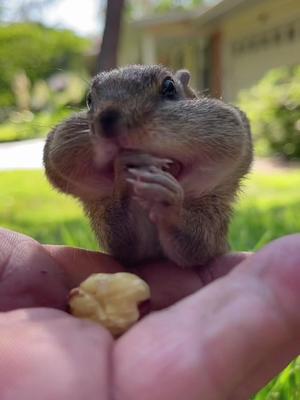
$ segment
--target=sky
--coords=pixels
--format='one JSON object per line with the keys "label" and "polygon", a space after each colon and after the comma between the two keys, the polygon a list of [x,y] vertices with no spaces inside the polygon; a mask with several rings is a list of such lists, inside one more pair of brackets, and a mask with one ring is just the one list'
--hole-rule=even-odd
{"label": "sky", "polygon": [[[65,28],[71,29],[81,35],[88,36],[99,36],[103,29],[104,16],[100,9],[100,5],[104,5],[106,1],[100,0],[58,0],[53,2],[53,4],[41,9],[37,9],[37,18],[49,26]],[[27,1],[30,4],[30,0],[9,0],[4,3],[6,12],[7,20],[13,16],[16,5],[22,5],[23,1],[25,5]],[[217,0],[203,0],[207,3],[213,2]]]}
{"label": "sky", "polygon": [[[96,36],[103,30],[103,21],[99,9],[100,0],[59,0],[52,6],[48,8],[43,19],[46,24],[53,26],[59,26],[69,28],[82,35],[91,35]],[[205,0],[205,2],[210,3],[214,2],[216,0]]]}
{"label": "sky", "polygon": [[101,31],[102,27],[101,15],[99,11],[99,0],[61,0],[49,7],[43,19],[47,25],[69,28],[82,35],[96,35]]}

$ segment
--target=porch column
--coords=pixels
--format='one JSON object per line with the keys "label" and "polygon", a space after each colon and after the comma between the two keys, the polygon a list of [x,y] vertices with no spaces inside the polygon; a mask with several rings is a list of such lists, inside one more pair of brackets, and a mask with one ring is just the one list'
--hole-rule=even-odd
{"label": "porch column", "polygon": [[145,34],[142,41],[142,58],[143,64],[156,64],[156,46],[155,37],[149,33],[145,33]]}

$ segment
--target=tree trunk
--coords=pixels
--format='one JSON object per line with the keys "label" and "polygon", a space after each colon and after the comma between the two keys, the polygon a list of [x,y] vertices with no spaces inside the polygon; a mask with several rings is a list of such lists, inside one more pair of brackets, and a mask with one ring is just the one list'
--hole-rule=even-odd
{"label": "tree trunk", "polygon": [[123,11],[125,3],[125,0],[107,0],[105,24],[100,52],[99,53],[97,61],[97,72],[101,72],[107,70],[114,69],[117,65],[118,48],[120,35],[122,16]]}

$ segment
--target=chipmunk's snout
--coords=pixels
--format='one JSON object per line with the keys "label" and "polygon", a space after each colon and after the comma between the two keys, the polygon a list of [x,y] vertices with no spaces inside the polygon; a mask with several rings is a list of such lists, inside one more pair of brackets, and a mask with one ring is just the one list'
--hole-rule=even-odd
{"label": "chipmunk's snout", "polygon": [[125,125],[120,111],[114,108],[110,108],[103,111],[96,116],[94,123],[96,133],[107,138],[113,138],[119,136],[124,130]]}

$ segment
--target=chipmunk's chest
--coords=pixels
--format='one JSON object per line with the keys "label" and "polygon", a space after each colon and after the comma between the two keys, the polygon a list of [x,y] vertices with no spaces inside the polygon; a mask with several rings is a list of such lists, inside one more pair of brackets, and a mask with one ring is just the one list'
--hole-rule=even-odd
{"label": "chipmunk's chest", "polygon": [[106,228],[102,231],[105,237],[102,242],[106,243],[107,250],[124,265],[128,266],[133,265],[137,265],[148,261],[162,259],[164,258],[156,227],[149,219],[146,211],[133,201],[122,203],[110,207],[105,214],[105,224]]}
{"label": "chipmunk's chest", "polygon": [[131,216],[133,220],[133,226],[135,227],[135,231],[137,243],[137,250],[139,258],[147,260],[148,259],[154,259],[163,253],[162,252],[159,240],[158,233],[156,226],[149,220],[148,213],[136,204],[132,204],[130,210]]}

